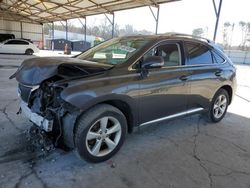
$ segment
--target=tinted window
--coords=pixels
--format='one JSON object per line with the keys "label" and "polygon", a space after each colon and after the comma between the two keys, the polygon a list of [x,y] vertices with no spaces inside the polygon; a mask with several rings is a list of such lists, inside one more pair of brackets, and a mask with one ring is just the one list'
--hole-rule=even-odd
{"label": "tinted window", "polygon": [[189,59],[188,64],[189,65],[207,64],[212,64],[213,62],[212,55],[208,47],[205,46],[201,44],[190,43],[186,43],[186,46]]}
{"label": "tinted window", "polygon": [[223,58],[219,55],[217,53],[213,52],[212,55],[213,53],[213,57],[214,63],[220,64],[224,62],[225,61],[224,58]]}
{"label": "tinted window", "polygon": [[4,44],[11,45],[28,45],[28,42],[19,40],[13,40],[9,41],[6,43]]}
{"label": "tinted window", "polygon": [[144,55],[143,59],[145,59],[150,56],[162,56],[164,60],[164,67],[175,66],[179,66],[181,63],[181,58],[179,46],[176,44],[163,44],[165,45],[160,45],[152,49]]}

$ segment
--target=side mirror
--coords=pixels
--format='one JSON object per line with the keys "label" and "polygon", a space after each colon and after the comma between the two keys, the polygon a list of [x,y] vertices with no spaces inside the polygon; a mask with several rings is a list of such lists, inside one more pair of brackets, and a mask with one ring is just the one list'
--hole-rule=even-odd
{"label": "side mirror", "polygon": [[141,67],[147,69],[158,68],[162,68],[160,67],[164,66],[164,60],[162,56],[150,56],[146,58],[142,63]]}

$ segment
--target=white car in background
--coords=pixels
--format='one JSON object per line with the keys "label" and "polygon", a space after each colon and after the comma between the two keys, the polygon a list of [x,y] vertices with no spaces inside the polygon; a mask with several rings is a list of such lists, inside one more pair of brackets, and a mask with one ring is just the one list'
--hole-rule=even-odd
{"label": "white car in background", "polygon": [[39,51],[39,49],[32,43],[26,40],[22,39],[11,39],[4,41],[1,43],[0,44],[0,53],[6,53],[17,54],[21,54],[32,55],[34,53],[38,53]]}

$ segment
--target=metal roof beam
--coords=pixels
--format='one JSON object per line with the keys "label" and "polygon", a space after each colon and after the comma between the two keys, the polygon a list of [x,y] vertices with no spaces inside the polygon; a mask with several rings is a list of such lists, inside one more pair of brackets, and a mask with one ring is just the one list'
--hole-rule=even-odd
{"label": "metal roof beam", "polygon": [[114,26],[115,22],[114,24],[115,20],[114,22],[115,16],[115,14],[114,13],[110,14],[112,15],[112,20],[108,17],[106,13],[104,13],[105,17],[107,18],[110,23],[112,27],[112,39],[114,36]]}
{"label": "metal roof beam", "polygon": [[109,13],[112,13],[110,10],[102,6],[102,4],[99,4],[95,2],[92,0],[87,0],[90,2],[94,4],[98,7],[100,7],[104,9]]}
{"label": "metal roof beam", "polygon": [[152,16],[153,16],[156,23],[155,34],[159,33],[158,32],[159,15],[160,7],[158,4],[156,8],[157,8],[157,10],[156,15],[154,12],[151,7],[152,6],[148,6],[152,14]]}
{"label": "metal roof beam", "polygon": [[81,24],[83,29],[84,28],[86,27],[86,17],[84,17],[85,21],[85,23],[83,23],[80,19],[79,17],[78,20]]}
{"label": "metal roof beam", "polygon": [[7,15],[13,19],[12,21],[23,21],[33,23],[41,24],[42,23],[35,20],[28,18],[19,14],[17,14],[11,11],[7,11],[2,9],[3,8],[0,8],[1,12],[0,10],[0,16],[2,16],[1,13],[4,15],[4,14]]}
{"label": "metal roof beam", "polygon": [[[106,0],[104,2],[97,0],[90,0],[86,1],[86,6],[83,0],[68,0],[64,3],[50,0],[38,0],[33,4],[28,0],[8,0],[2,1],[1,0],[0,6],[4,7],[5,10],[10,10],[14,13],[21,15],[26,18],[31,17],[33,21],[44,23],[69,19],[77,18],[81,18],[85,16],[95,15],[107,13],[112,13],[116,11],[124,10],[141,7],[148,6],[157,7],[159,4],[164,3],[174,2],[179,0],[123,0]],[[65,9],[63,13],[57,11],[58,8],[63,8]],[[45,3],[51,3],[51,7]],[[42,13],[48,13],[48,16],[44,14]]]}

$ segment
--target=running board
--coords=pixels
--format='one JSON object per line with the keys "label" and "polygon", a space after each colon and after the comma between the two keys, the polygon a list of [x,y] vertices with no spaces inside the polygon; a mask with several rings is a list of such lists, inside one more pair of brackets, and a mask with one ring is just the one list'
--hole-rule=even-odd
{"label": "running board", "polygon": [[205,109],[203,108],[197,108],[193,109],[182,112],[171,115],[157,119],[143,123],[138,127],[140,127],[151,124],[166,120],[172,119],[178,117],[187,115],[202,111]]}

